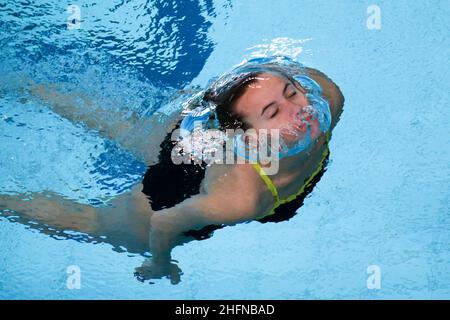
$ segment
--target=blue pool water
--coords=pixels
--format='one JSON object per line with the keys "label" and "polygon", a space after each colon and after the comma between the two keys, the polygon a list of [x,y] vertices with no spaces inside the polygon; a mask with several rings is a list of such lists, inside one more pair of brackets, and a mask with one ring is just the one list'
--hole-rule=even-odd
{"label": "blue pool water", "polygon": [[[70,122],[29,96],[24,88],[31,82],[48,86],[57,83],[65,90],[82,92],[104,110],[118,111],[126,117],[134,111],[139,117],[174,113],[179,105],[172,99],[178,90],[188,86],[205,85],[210,78],[226,71],[245,58],[276,53],[286,54],[329,75],[340,87],[346,99],[343,114],[330,143],[330,161],[327,171],[293,219],[280,223],[248,223],[218,230],[209,240],[192,242],[174,249],[173,254],[183,272],[180,283],[174,286],[165,278],[150,283],[137,281],[132,272],[145,258],[111,246],[77,237],[49,236],[39,225],[0,215],[0,299],[39,298],[62,299],[110,298],[161,299],[384,299],[402,298],[433,299],[450,298],[450,120],[449,113],[450,1],[444,1],[232,1],[110,1],[101,3],[85,0],[76,2],[81,12],[80,29],[67,29],[69,1],[9,1],[0,5],[0,194],[52,190],[78,202],[96,204],[104,197],[123,193],[140,180],[147,166],[139,157],[79,123]],[[377,4],[381,14],[381,29],[367,29],[367,7]],[[81,271],[81,289],[67,288],[67,266],[78,265]],[[381,273],[380,288],[367,288],[368,266],[376,266]]]}

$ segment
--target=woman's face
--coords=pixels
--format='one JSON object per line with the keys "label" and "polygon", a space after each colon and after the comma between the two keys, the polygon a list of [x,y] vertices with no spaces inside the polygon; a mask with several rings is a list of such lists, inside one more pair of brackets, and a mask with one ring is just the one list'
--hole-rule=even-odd
{"label": "woman's face", "polygon": [[244,121],[257,131],[261,129],[279,129],[282,137],[288,141],[296,141],[303,137],[308,129],[306,124],[299,119],[302,118],[310,124],[311,136],[314,140],[319,134],[319,123],[308,114],[304,108],[310,104],[305,95],[305,90],[297,83],[293,84],[290,80],[281,76],[270,73],[263,73],[256,77],[256,81],[248,85],[243,95],[235,102],[234,111],[242,116]]}

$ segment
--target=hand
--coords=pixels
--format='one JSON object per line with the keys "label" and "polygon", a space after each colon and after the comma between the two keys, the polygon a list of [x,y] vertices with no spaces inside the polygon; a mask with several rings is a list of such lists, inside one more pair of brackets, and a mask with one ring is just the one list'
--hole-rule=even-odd
{"label": "hand", "polygon": [[139,281],[143,281],[153,279],[160,279],[164,277],[168,277],[173,285],[177,284],[181,281],[181,277],[182,271],[175,262],[173,263],[169,260],[162,260],[148,259],[139,267],[135,268],[135,275]]}

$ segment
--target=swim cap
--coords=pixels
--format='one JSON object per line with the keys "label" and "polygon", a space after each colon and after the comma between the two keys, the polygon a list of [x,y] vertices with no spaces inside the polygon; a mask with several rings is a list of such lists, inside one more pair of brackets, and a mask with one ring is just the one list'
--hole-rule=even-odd
{"label": "swim cap", "polygon": [[[201,91],[194,95],[184,103],[182,113],[184,117],[180,125],[180,138],[186,142],[183,147],[184,151],[192,153],[193,149],[197,150],[193,156],[199,158],[200,148],[192,148],[192,137],[200,134],[205,148],[223,148],[223,143],[217,145],[217,133],[213,134],[213,141],[208,141],[208,132],[212,129],[220,129],[220,124],[215,111],[217,106],[211,101],[203,99],[207,91],[210,97],[218,96],[231,89],[239,80],[256,71],[265,72],[279,72],[287,75],[294,80],[306,91],[305,95],[309,103],[298,116],[296,125],[302,125],[305,130],[298,140],[291,142],[286,141],[281,135],[279,144],[275,149],[269,148],[270,152],[277,151],[279,159],[297,154],[309,148],[314,140],[311,135],[312,131],[310,123],[306,118],[318,120],[319,126],[319,131],[324,133],[329,130],[331,123],[331,114],[328,102],[322,98],[322,91],[320,85],[308,75],[302,64],[288,57],[280,55],[261,57],[245,60],[236,66],[228,73],[210,80],[206,89]],[[249,143],[245,134],[238,134],[233,136],[233,151],[239,156],[251,161],[258,161],[258,154],[254,152],[255,143]],[[224,132],[222,137],[224,142],[227,138]],[[289,128],[282,128],[286,130],[292,130]]]}

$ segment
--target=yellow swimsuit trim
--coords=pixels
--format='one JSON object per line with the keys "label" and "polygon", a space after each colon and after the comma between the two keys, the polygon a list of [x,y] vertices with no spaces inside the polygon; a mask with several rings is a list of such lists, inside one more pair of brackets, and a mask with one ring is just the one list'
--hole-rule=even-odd
{"label": "yellow swimsuit trim", "polygon": [[[258,220],[270,215],[274,214],[275,209],[281,205],[285,203],[289,202],[293,200],[304,191],[305,188],[309,185],[311,181],[320,171],[324,161],[329,152],[328,146],[322,153],[322,158],[320,164],[316,169],[311,175],[310,177],[306,179],[302,187],[295,193],[284,199],[280,199],[278,192],[275,186],[272,181],[265,172],[259,163],[253,163],[252,165],[261,177],[271,192],[274,198],[274,204],[271,210],[266,214],[257,217],[256,220]],[[330,134],[329,130],[326,134],[327,142],[328,143],[330,138]]]}

